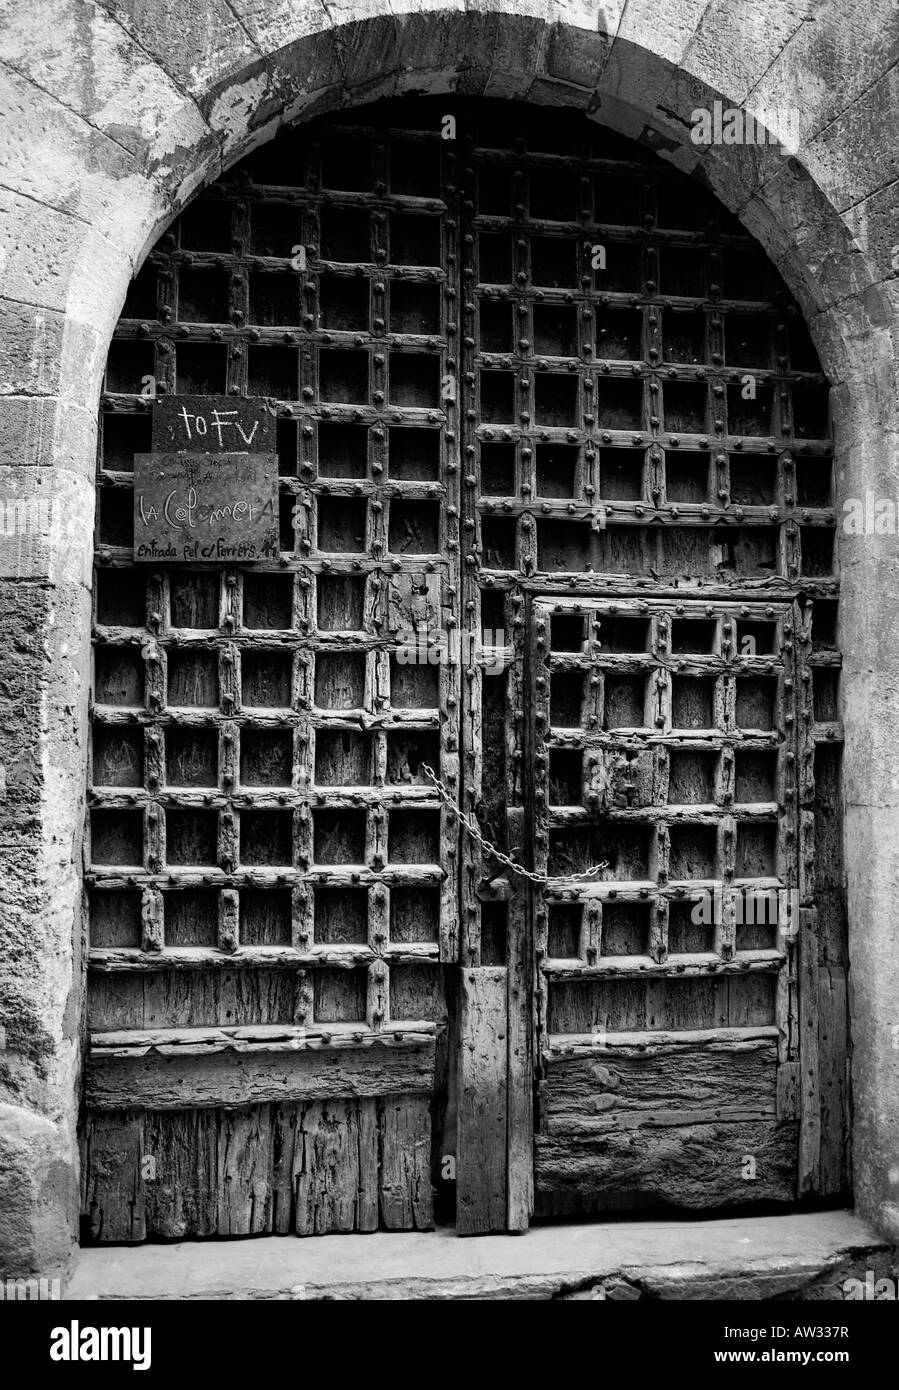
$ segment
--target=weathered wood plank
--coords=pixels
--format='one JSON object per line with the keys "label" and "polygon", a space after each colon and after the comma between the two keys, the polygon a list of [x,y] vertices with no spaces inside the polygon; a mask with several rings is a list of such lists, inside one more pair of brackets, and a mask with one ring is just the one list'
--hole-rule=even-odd
{"label": "weathered wood plank", "polygon": [[89,1057],[86,1069],[86,1102],[94,1110],[117,1110],[124,1095],[135,1110],[183,1109],[187,1105],[205,1108],[266,1102],[321,1101],[342,1096],[370,1097],[400,1095],[430,1090],[434,1079],[435,1040],[427,1039],[418,1047],[379,1047],[327,1051],[248,1054],[228,1052],[187,1056]]}
{"label": "weathered wood plank", "polygon": [[[371,1229],[368,1200],[359,1196],[377,1189],[377,1160],[376,1129],[369,1116],[362,1115],[377,1104],[374,1100],[352,1101],[337,1100],[311,1104],[305,1108],[296,1132],[293,1167],[296,1208],[295,1228],[298,1236]],[[360,1199],[364,1209],[360,1213]],[[360,1225],[360,1216],[366,1224]]]}
{"label": "weathered wood plank", "polygon": [[218,1135],[216,1184],[217,1206],[216,1230],[218,1235],[244,1235],[265,1233],[271,1229],[271,1115],[269,1106],[254,1106],[247,1110],[227,1110],[223,1112]]}
{"label": "weathered wood plank", "polygon": [[82,1207],[89,1220],[90,1239],[96,1242],[129,1242],[144,1239],[146,1234],[145,1203],[145,1185],[142,1177],[143,1121],[139,1114],[121,1113],[114,1116],[90,1116],[87,1126],[82,1173]]}
{"label": "weathered wood plank", "polygon": [[109,1242],[295,1232],[300,1235],[356,1231],[428,1229],[433,1223],[431,1172],[431,1122],[429,1094],[392,1098],[344,1098],[229,1108],[110,1113],[90,1118],[84,1148],[83,1202],[94,1242]]}
{"label": "weathered wood plank", "polygon": [[818,1191],[822,1196],[849,1191],[851,1185],[849,1104],[850,1084],[847,1042],[849,1016],[846,971],[839,967],[820,967],[818,973],[818,1056],[821,1122],[820,1137],[820,1159]]}
{"label": "weathered wood plank", "polygon": [[507,1007],[508,1029],[508,1174],[507,1229],[514,1231],[526,1230],[533,1207],[533,1121],[532,992],[531,977],[532,946],[528,924],[530,905],[523,883],[509,905],[508,932],[508,994]]}
{"label": "weathered wood plank", "polygon": [[381,1160],[379,1192],[381,1223],[387,1230],[430,1229],[433,1225],[433,1193],[431,1177],[431,1124],[428,1098],[419,1096],[386,1099],[379,1105]]}
{"label": "weathered wood plank", "polygon": [[535,1142],[536,1213],[541,1216],[596,1212],[627,1206],[671,1205],[695,1210],[748,1201],[793,1201],[795,1194],[797,1123],[778,1124],[764,1121],[708,1123],[656,1130],[646,1127],[619,1132],[583,1134],[576,1138],[537,1135]]}
{"label": "weathered wood plank", "polygon": [[650,1034],[643,1030],[630,1032],[610,1031],[603,1036],[596,1033],[551,1036],[543,1047],[544,1059],[573,1056],[593,1056],[600,1045],[619,1049],[633,1048],[643,1051],[665,1045],[679,1045],[715,1043],[716,1047],[738,1049],[745,1041],[760,1038],[778,1039],[779,1029],[773,1026],[711,1029],[696,1029],[679,1031],[661,1030]]}
{"label": "weathered wood plank", "polygon": [[175,1239],[191,1236],[208,1236],[217,1234],[219,1217],[218,1170],[218,1153],[221,1124],[218,1113],[204,1110],[190,1111],[182,1110],[147,1114],[144,1118],[144,1143],[147,1154],[154,1159],[154,1178],[146,1183],[147,1237],[152,1238]]}
{"label": "weathered wood plank", "polygon": [[814,908],[801,908],[798,947],[799,1025],[799,1077],[800,1131],[798,1191],[800,1195],[818,1190],[822,1125],[819,1073],[817,936],[817,914]]}
{"label": "weathered wood plank", "polygon": [[508,1073],[506,1049],[507,1033],[507,970],[500,967],[479,967],[460,970],[461,1004],[459,1059],[457,1197],[457,1233],[463,1235],[505,1230],[507,1214],[507,1123]]}
{"label": "weathered wood plank", "polygon": [[714,1119],[776,1116],[777,1046],[773,1040],[759,1039],[735,1047],[719,1048],[713,1043],[686,1046],[670,1045],[643,1050],[598,1048],[593,1056],[551,1061],[541,1093],[541,1133],[572,1136],[618,1128],[689,1124],[694,1114]]}

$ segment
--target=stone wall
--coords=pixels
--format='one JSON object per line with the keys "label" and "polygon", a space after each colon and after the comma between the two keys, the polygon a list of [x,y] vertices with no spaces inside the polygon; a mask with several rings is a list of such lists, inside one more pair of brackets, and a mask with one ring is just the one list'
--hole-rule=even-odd
{"label": "stone wall", "polygon": [[[896,143],[899,87],[893,62],[899,15],[891,0],[665,0],[376,0],[41,0],[6,0],[0,47],[0,499],[0,609],[5,619],[0,660],[0,1020],[7,1034],[0,1060],[0,1265],[8,1274],[55,1273],[69,1264],[77,1234],[75,1123],[83,991],[80,870],[90,629],[89,590],[96,406],[106,349],[129,280],[149,247],[187,198],[287,121],[407,91],[462,92],[570,106],[656,147],[686,172],[695,170],[764,245],[801,303],[835,392],[839,484],[843,496],[897,496],[895,321],[899,240]],[[891,900],[899,875],[899,767],[892,714],[899,681],[899,623],[891,606],[899,555],[896,536],[842,538],[847,843],[854,1045],[856,1191],[861,1213],[899,1239],[899,1052],[891,1031],[899,1016],[899,920]],[[716,101],[768,108],[801,116],[797,148],[697,145],[690,141],[691,111]]]}

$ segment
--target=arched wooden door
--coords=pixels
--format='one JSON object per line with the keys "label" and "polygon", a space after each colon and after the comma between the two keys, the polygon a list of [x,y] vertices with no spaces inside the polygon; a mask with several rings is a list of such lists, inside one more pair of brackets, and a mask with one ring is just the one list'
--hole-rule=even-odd
{"label": "arched wooden door", "polygon": [[[797,311],[756,245],[699,189],[635,146],[574,115],[448,101],[400,102],[282,134],[198,197],[157,245],[132,287],[110,352],[101,417],[89,849],[90,997],[85,1129],[85,1214],[92,1239],[423,1228],[434,1221],[434,1191],[462,1233],[525,1228],[531,1216],[664,1204],[697,1208],[838,1191],[846,1184],[845,963],[838,814],[840,741],[827,388]],[[174,552],[147,510],[170,478],[220,488],[222,538],[199,547],[190,504],[173,518]],[[248,552],[233,507],[264,505],[278,495]],[[745,922],[747,899],[772,894],[779,920]]]}

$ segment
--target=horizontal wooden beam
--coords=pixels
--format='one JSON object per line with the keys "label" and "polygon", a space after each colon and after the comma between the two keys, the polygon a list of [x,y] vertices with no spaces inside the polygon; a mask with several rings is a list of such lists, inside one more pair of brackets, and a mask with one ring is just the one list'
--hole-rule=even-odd
{"label": "horizontal wooden beam", "polygon": [[544,965],[544,974],[551,979],[656,978],[700,977],[765,972],[777,972],[787,959],[784,954],[775,950],[744,952],[729,961],[710,953],[671,956],[663,963],[657,963],[649,957],[606,957],[600,966],[588,966],[578,959],[551,959]]}
{"label": "horizontal wooden beam", "polygon": [[315,966],[348,969],[368,965],[380,957],[392,964],[414,964],[438,960],[438,945],[431,943],[411,943],[384,947],[378,952],[360,945],[317,947],[304,952],[288,947],[241,947],[232,953],[209,947],[169,947],[157,952],[126,948],[95,948],[90,951],[89,963],[92,970],[103,973],[143,973],[164,970],[180,971],[306,968]]}
{"label": "horizontal wooden beam", "polygon": [[367,1097],[430,1094],[434,1086],[435,1036],[406,1034],[402,1043],[385,1038],[363,1044],[293,1046],[289,1049],[249,1044],[241,1050],[216,1044],[174,1046],[166,1050],[157,1044],[133,1049],[92,1048],[85,1067],[85,1103],[94,1110],[145,1110],[203,1108],[252,1104],[274,1101],[315,1101],[346,1097]]}
{"label": "horizontal wooden beam", "polygon": [[550,1034],[543,1047],[543,1055],[548,1060],[589,1054],[600,1060],[603,1051],[632,1048],[645,1052],[660,1048],[689,1047],[698,1044],[713,1045],[718,1048],[736,1049],[760,1040],[779,1039],[781,1030],[775,1025],[754,1027],[649,1032],[644,1031],[585,1034]]}

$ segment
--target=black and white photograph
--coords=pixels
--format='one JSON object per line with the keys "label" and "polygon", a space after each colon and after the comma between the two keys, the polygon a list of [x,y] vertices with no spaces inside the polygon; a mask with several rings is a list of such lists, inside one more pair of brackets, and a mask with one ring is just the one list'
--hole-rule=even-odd
{"label": "black and white photograph", "polygon": [[31,1374],[211,1374],[229,1370],[229,1325],[265,1375],[265,1343],[342,1333],[333,1303],[605,1302],[578,1329],[666,1368],[729,1378],[734,1363],[862,1370],[886,1324],[870,1304],[899,1298],[899,0],[3,0],[0,4],[0,1320]]}

